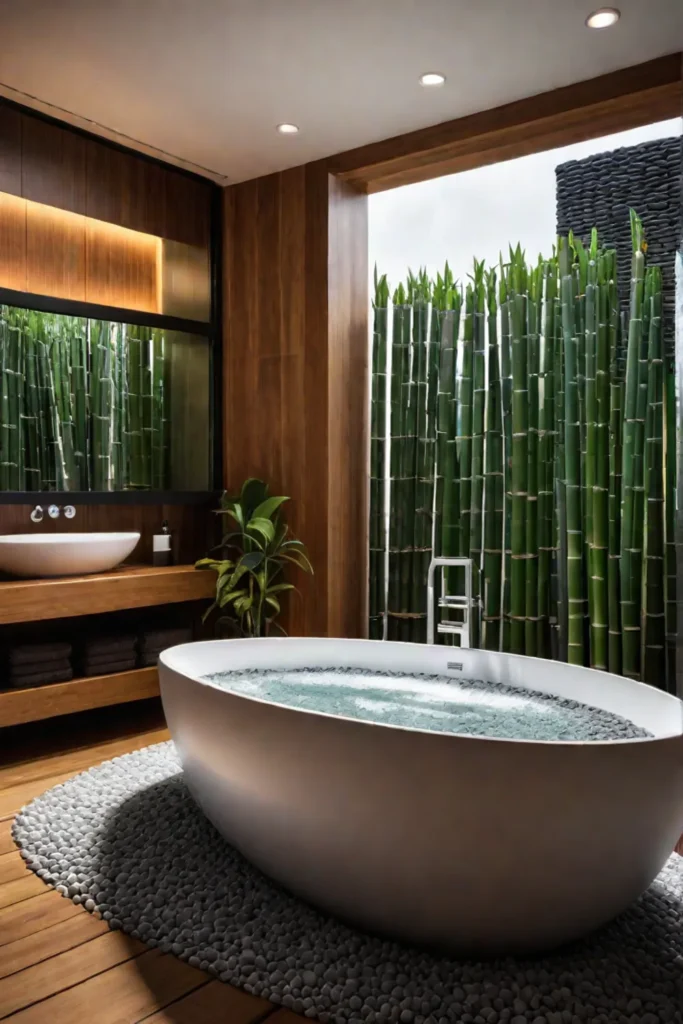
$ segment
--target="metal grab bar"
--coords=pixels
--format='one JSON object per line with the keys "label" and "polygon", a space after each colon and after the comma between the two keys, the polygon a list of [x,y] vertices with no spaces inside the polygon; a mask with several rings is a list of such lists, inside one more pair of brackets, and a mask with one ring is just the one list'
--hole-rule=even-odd
{"label": "metal grab bar", "polygon": [[[470,624],[472,592],[472,559],[462,557],[437,557],[432,559],[429,566],[427,584],[427,642],[434,645],[436,632],[460,635],[460,647],[470,648]],[[463,624],[435,624],[434,576],[437,568],[441,569],[441,606],[456,608],[463,611]],[[443,569],[449,567],[464,567],[465,585],[465,594],[451,595],[444,593],[444,574]]]}

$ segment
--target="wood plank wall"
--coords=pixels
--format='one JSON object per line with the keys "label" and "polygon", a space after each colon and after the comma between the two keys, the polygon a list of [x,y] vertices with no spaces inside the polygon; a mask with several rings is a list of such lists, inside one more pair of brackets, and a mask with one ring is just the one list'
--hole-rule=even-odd
{"label": "wood plank wall", "polygon": [[34,114],[19,109],[0,99],[0,191],[29,200],[134,230],[196,246],[209,246],[212,183],[186,175],[172,167],[153,162],[134,152],[121,150],[105,141],[79,134],[70,127],[51,123]]}
{"label": "wood plank wall", "polygon": [[314,163],[226,188],[224,195],[224,428],[225,480],[229,489],[237,489],[248,475],[263,477],[273,492],[292,496],[287,512],[293,532],[307,544],[316,573],[312,580],[299,574],[300,597],[290,597],[285,625],[293,635],[363,636],[365,630],[366,546],[367,358],[367,199],[329,176],[323,163]]}
{"label": "wood plank wall", "polygon": [[163,239],[180,248],[182,262],[199,260],[206,289],[208,277],[212,184],[186,175],[95,139],[75,133],[70,127],[52,124],[0,101],[0,286],[33,293],[151,312],[175,312],[172,293],[164,297],[161,276]]}

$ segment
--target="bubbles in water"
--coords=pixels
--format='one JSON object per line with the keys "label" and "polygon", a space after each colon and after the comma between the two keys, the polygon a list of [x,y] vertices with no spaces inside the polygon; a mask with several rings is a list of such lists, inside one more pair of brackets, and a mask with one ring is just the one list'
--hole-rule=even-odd
{"label": "bubbles in water", "polygon": [[511,739],[559,741],[594,741],[645,737],[650,734],[618,715],[549,694],[481,680],[463,680],[440,676],[344,668],[321,668],[317,669],[228,671],[203,677],[233,693],[294,708],[391,726],[463,735],[472,735]]}

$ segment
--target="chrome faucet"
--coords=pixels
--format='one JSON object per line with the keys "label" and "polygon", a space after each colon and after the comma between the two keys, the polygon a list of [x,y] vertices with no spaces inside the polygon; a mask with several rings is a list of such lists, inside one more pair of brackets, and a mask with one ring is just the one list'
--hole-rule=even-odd
{"label": "chrome faucet", "polygon": [[[42,522],[45,513],[42,506],[37,505],[30,514],[30,518],[32,522],[37,523]],[[57,519],[60,515],[60,507],[52,503],[47,510],[48,516],[52,519]],[[63,509],[64,516],[68,519],[74,518],[76,514],[76,508],[72,505],[66,505]]]}

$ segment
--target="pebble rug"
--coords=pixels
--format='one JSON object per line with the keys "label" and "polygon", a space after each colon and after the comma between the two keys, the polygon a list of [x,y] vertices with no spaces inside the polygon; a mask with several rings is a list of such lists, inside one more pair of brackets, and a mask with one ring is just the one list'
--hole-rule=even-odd
{"label": "pebble rug", "polygon": [[29,867],[66,897],[102,913],[111,926],[190,962],[226,982],[323,1022],[414,1024],[578,1024],[683,1022],[683,858],[674,855],[645,895],[617,921],[584,941],[541,958],[470,961],[439,956],[359,932],[308,906],[264,877],[225,842],[196,806],[187,789],[173,745],[169,742],[116,758],[51,789],[19,812],[12,831]]}

